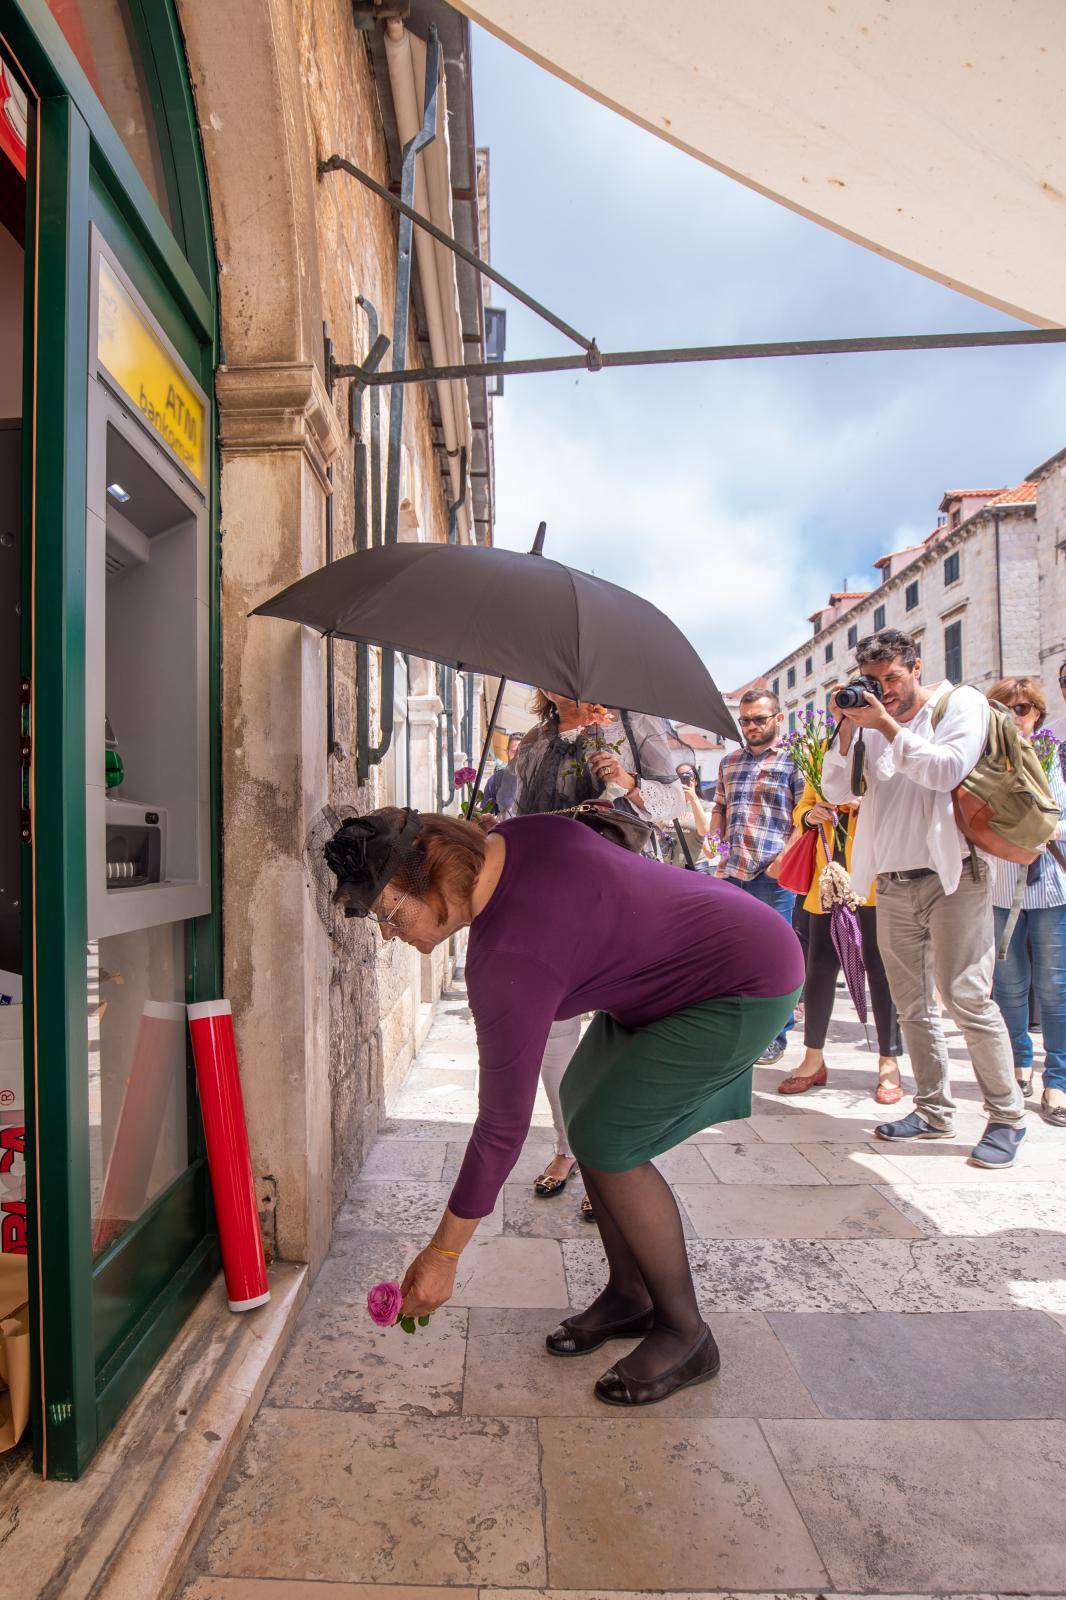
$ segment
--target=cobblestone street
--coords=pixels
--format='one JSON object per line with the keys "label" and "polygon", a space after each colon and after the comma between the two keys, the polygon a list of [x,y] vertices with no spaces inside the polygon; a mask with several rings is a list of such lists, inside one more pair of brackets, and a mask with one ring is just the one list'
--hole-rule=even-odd
{"label": "cobblestone street", "polygon": [[751,1119],[704,1132],[661,1161],[686,1213],[701,1303],[724,1351],[721,1378],[638,1414],[618,1416],[593,1399],[592,1381],[626,1345],[568,1362],[547,1355],[542,1341],[563,1308],[583,1306],[603,1281],[596,1232],[580,1219],[577,1181],[559,1198],[535,1201],[529,1185],[550,1154],[550,1118],[541,1097],[529,1141],[500,1202],[463,1259],[456,1299],[414,1337],[372,1327],[364,1305],[369,1285],[399,1275],[439,1219],[475,1111],[476,1057],[464,993],[454,987],[339,1218],[334,1246],[187,1573],[183,1600],[368,1600],[370,1588],[400,1600],[446,1591],[501,1600],[537,1593],[1044,1594],[1066,1591],[1061,1509],[1066,1455],[1066,1180],[1062,1135],[1033,1116],[1016,1169],[996,1174],[966,1164],[984,1120],[959,1036],[948,1035],[960,1081],[957,1140],[890,1149],[873,1138],[874,1122],[910,1109],[875,1107],[876,1058],[841,994],[828,1048],[829,1087],[795,1100],[774,1094],[782,1068],[756,1068],[757,1099]]}

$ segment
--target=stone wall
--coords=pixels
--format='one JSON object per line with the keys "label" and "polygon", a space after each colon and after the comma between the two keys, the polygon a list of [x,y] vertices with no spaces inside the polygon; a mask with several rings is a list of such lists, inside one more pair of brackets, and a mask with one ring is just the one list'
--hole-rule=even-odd
{"label": "stone wall", "polygon": [[[364,1158],[382,1116],[386,1095],[399,1083],[416,1047],[420,1005],[436,996],[423,994],[419,955],[396,943],[384,947],[373,927],[365,927],[354,957],[334,946],[330,974],[330,1080],[332,1104],[333,1204],[335,1210]],[[340,362],[357,359],[368,349],[367,318],[357,299],[362,295],[376,307],[382,330],[391,335],[395,296],[396,218],[391,208],[349,176],[333,172],[318,181],[316,195],[318,267],[323,315]],[[366,36],[352,28],[349,0],[299,0],[294,11],[309,143],[316,163],[334,153],[345,155],[384,185],[389,182],[386,150]],[[346,756],[329,760],[330,803],[362,810],[405,800],[433,810],[438,802],[435,784],[436,713],[419,722],[412,757],[428,745],[433,751],[434,785],[417,796],[396,794],[396,760],[386,760],[361,791],[356,783],[355,649],[341,645],[335,648],[335,735]],[[427,388],[412,385],[404,391],[404,460],[401,481],[401,534],[407,540],[446,541],[447,518],[431,436]],[[339,383],[333,405],[344,426],[344,440],[332,463],[334,554],[339,558],[355,548],[354,441],[349,428],[349,383]],[[382,390],[382,501],[384,497],[385,448],[390,390]],[[417,346],[410,339],[407,365],[418,364]],[[362,398],[363,428],[369,427],[369,397]],[[443,972],[437,971],[434,988],[438,994]]]}
{"label": "stone wall", "polygon": [[[365,810],[394,799],[403,764],[394,752],[362,790],[356,786],[354,646],[336,646],[336,739],[347,756],[326,755],[326,648],[309,631],[247,615],[256,604],[325,560],[326,503],[332,503],[335,556],[354,547],[353,446],[346,383],[328,394],[322,349],[325,322],[341,362],[365,352],[369,341],[358,295],[371,299],[391,335],[397,229],[392,210],[348,176],[318,176],[317,162],[336,150],[388,183],[380,109],[364,37],[354,29],[347,0],[177,0],[203,142],[218,261],[223,363],[217,375],[221,451],[223,723],[223,919],[225,991],[233,1003],[254,1168],[276,1253],[318,1266],[329,1246],[333,1215],[377,1128],[388,1088],[395,1086],[415,1049],[446,971],[443,955],[424,965],[414,951],[382,944],[372,928],[352,922],[338,938],[326,932],[307,887],[303,842],[325,803]],[[442,540],[446,521],[424,390],[406,389],[401,536]],[[416,743],[435,749],[437,722],[432,692],[422,694]],[[435,763],[411,759],[425,777]],[[400,739],[408,705],[400,700]],[[389,398],[383,391],[383,439]]]}

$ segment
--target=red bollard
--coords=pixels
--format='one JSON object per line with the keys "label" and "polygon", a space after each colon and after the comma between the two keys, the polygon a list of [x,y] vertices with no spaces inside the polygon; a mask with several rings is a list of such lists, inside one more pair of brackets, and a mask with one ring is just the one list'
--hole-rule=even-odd
{"label": "red bollard", "polygon": [[188,1014],[229,1307],[232,1312],[248,1311],[265,1303],[270,1298],[244,1114],[230,1002],[217,1000],[188,1005]]}

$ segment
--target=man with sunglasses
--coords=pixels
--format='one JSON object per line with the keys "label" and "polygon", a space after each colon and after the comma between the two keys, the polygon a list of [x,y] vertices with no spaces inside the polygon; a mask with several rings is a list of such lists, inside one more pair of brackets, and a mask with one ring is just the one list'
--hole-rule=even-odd
{"label": "man with sunglasses", "polygon": [[[719,767],[712,827],[726,842],[729,851],[720,875],[773,908],[791,923],[796,896],[768,874],[791,835],[794,811],[803,793],[803,779],[781,742],[785,720],[776,694],[766,689],[748,689],[740,699],[738,720],[745,747],[727,754]],[[760,1065],[779,1062],[785,1050],[791,1018],[759,1059]]]}

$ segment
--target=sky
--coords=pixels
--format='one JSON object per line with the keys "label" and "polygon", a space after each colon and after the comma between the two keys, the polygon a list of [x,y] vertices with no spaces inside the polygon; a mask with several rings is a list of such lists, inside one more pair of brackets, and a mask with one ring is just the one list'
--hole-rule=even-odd
{"label": "sky", "polygon": [[[947,488],[1012,485],[1066,444],[1066,349],[1031,348],[854,356],[512,377],[494,406],[497,545],[528,549],[539,520],[548,522],[546,554],[642,593],[669,614],[695,643],[720,687],[729,691],[762,671],[809,635],[808,616],[833,589],[873,587],[872,561],[929,533]],[[492,264],[605,350],[1010,327],[1013,320],[837,236],[696,161],[550,75],[474,26],[475,133],[489,151]],[[507,358],[575,353],[573,344],[492,284],[490,303],[507,306]]]}

